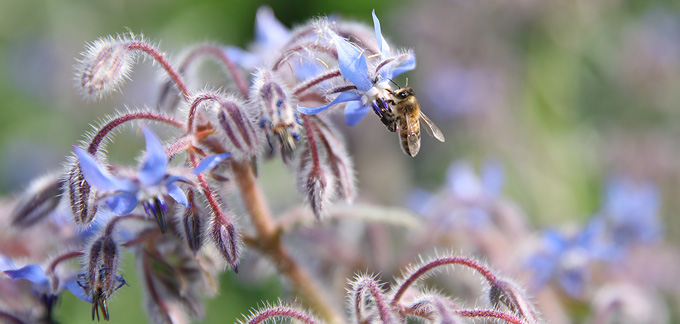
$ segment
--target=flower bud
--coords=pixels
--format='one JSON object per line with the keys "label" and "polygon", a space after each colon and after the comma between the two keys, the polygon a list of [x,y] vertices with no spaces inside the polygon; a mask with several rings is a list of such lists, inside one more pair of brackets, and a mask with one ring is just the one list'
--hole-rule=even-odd
{"label": "flower bud", "polygon": [[203,233],[204,222],[203,217],[205,216],[199,206],[195,202],[193,189],[187,189],[187,199],[190,206],[189,208],[183,208],[184,212],[181,219],[183,234],[188,246],[195,256],[202,247],[204,239],[204,231]]}
{"label": "flower bud", "polygon": [[320,219],[323,212],[323,207],[332,197],[335,193],[333,189],[335,188],[335,179],[327,165],[319,163],[318,159],[313,158],[321,152],[317,152],[313,155],[307,147],[300,155],[299,169],[297,173],[297,178],[298,189],[307,199],[317,219]]}
{"label": "flower bud", "polygon": [[271,136],[275,137],[280,144],[282,156],[286,161],[292,159],[299,136],[300,126],[296,118],[296,111],[290,101],[291,95],[283,83],[278,81],[271,71],[261,70],[256,73],[254,85],[251,92],[251,97],[260,121],[260,127],[262,127],[267,135],[270,147],[273,149],[273,143],[271,143]]}
{"label": "flower bud", "polygon": [[246,160],[257,154],[260,147],[260,141],[259,136],[249,117],[242,108],[242,104],[229,100],[225,100],[220,102],[216,109],[217,119],[219,123],[218,128],[225,144],[235,159]]}
{"label": "flower bud", "polygon": [[85,225],[90,223],[94,218],[98,208],[98,205],[96,199],[96,189],[90,186],[88,182],[85,179],[78,162],[74,162],[68,173],[68,176],[66,180],[66,191],[74,218],[76,224],[80,224]]}
{"label": "flower bud", "polygon": [[512,313],[530,323],[538,323],[538,318],[533,306],[524,292],[515,283],[499,279],[492,283],[489,292],[489,298],[491,303],[494,308],[498,309],[504,304]]}
{"label": "flower bud", "polygon": [[118,89],[129,73],[134,57],[133,52],[128,49],[127,42],[122,39],[115,39],[110,37],[107,39],[100,39],[88,45],[86,51],[82,54],[83,58],[81,59],[77,68],[76,77],[83,94],[87,97],[101,98],[109,93]]}
{"label": "flower bud", "polygon": [[233,268],[235,272],[238,272],[238,262],[240,254],[240,246],[241,240],[240,236],[236,230],[234,225],[226,215],[219,213],[214,216],[213,219],[210,230],[210,236],[214,243],[229,266]]}
{"label": "flower bud", "polygon": [[119,257],[118,248],[117,244],[110,235],[105,235],[96,239],[90,247],[88,253],[85,258],[86,266],[86,273],[77,276],[83,280],[80,284],[85,290],[86,294],[90,296],[92,300],[92,321],[95,317],[99,318],[100,309],[105,320],[109,320],[107,301],[115,291],[124,285],[125,281],[122,276],[118,275]]}
{"label": "flower bud", "polygon": [[63,187],[62,179],[55,175],[51,174],[40,178],[32,182],[22,196],[12,212],[12,225],[24,228],[29,227],[41,220],[56,208],[59,202],[59,197],[61,196]]}

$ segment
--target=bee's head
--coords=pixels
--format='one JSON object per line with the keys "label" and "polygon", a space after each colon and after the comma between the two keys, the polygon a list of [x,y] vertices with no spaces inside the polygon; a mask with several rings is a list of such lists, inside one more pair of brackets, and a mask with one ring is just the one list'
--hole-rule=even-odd
{"label": "bee's head", "polygon": [[413,89],[409,87],[405,87],[395,91],[394,94],[395,98],[402,100],[415,95]]}

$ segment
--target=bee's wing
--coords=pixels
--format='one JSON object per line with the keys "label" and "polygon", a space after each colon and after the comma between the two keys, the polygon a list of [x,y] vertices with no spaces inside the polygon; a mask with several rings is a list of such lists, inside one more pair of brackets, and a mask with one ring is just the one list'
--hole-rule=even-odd
{"label": "bee's wing", "polygon": [[421,142],[419,119],[416,117],[414,121],[410,116],[410,114],[405,114],[406,128],[407,135],[406,138],[406,143],[401,144],[407,144],[408,148],[408,152],[407,153],[413,157],[415,157],[419,151],[420,147],[420,140]]}
{"label": "bee's wing", "polygon": [[438,140],[442,142],[445,142],[445,138],[443,134],[439,128],[421,111],[420,112],[420,117],[424,122],[426,126],[425,128],[428,134],[429,135],[434,137]]}

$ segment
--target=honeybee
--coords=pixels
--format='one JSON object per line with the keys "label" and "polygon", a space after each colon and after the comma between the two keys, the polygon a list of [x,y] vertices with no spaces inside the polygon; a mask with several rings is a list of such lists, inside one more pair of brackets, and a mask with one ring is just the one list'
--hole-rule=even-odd
{"label": "honeybee", "polygon": [[419,151],[421,139],[420,128],[420,119],[426,125],[425,129],[429,135],[434,137],[441,142],[445,141],[444,136],[440,130],[420,109],[419,105],[412,88],[408,87],[403,87],[391,93],[391,99],[387,101],[391,106],[393,115],[393,120],[391,126],[384,122],[390,130],[398,128],[402,150],[408,155],[415,157]]}

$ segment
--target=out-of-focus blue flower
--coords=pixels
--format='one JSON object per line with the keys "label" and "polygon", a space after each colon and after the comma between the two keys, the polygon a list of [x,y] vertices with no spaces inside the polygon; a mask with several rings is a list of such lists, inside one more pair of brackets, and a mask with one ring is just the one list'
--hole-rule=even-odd
{"label": "out-of-focus blue flower", "polygon": [[57,291],[52,291],[52,281],[41,266],[34,264],[30,264],[19,269],[7,270],[2,271],[14,281],[19,280],[26,280],[32,283],[32,291],[39,296],[42,303],[49,309],[53,307],[62,288],[65,288],[78,298],[83,299],[84,294],[82,288],[80,288],[75,280],[75,276],[64,282],[62,287],[59,287]]}
{"label": "out-of-focus blue flower", "polygon": [[660,202],[658,190],[652,183],[646,182],[636,183],[629,179],[621,177],[617,177],[608,181],[605,189],[603,205],[600,213],[607,224],[614,248],[624,250],[633,243],[647,243],[658,239],[662,234],[662,225],[658,217]]}
{"label": "out-of-focus blue flower", "polygon": [[136,208],[137,204],[141,201],[147,214],[156,218],[162,231],[166,230],[165,214],[167,207],[164,200],[164,196],[170,196],[177,202],[188,207],[186,195],[174,182],[180,181],[189,182],[185,178],[167,173],[168,159],[161,143],[154,133],[142,127],[146,142],[146,155],[141,167],[134,178],[118,178],[111,175],[105,167],[99,164],[93,156],[79,147],[74,147],[83,175],[89,184],[106,194],[106,206],[116,215],[121,216],[129,214]]}
{"label": "out-of-focus blue flower", "polygon": [[229,58],[241,67],[248,69],[253,69],[263,63],[268,55],[280,52],[280,49],[289,41],[291,33],[290,30],[277,20],[271,8],[267,6],[261,6],[256,13],[255,26],[255,42],[252,46],[252,51],[247,51],[235,46],[227,46],[225,50]]}
{"label": "out-of-focus blue flower", "polygon": [[602,243],[601,239],[605,228],[601,219],[594,218],[580,231],[571,236],[554,230],[547,230],[542,234],[540,250],[528,259],[526,266],[533,274],[531,288],[536,291],[541,288],[551,280],[555,278],[567,294],[575,298],[583,295],[587,283],[590,277],[590,266],[591,262],[608,258],[608,247]]}
{"label": "out-of-focus blue flower", "polygon": [[482,165],[481,175],[478,175],[470,164],[465,162],[456,162],[451,164],[447,172],[445,189],[440,194],[435,195],[421,189],[413,191],[409,196],[408,206],[418,213],[424,215],[443,227],[448,227],[455,225],[470,229],[478,229],[483,228],[491,222],[491,210],[494,202],[499,198],[503,186],[504,178],[502,166],[498,162],[488,161]]}
{"label": "out-of-focus blue flower", "polygon": [[388,105],[384,101],[390,98],[390,88],[389,81],[401,73],[414,69],[416,65],[415,56],[412,52],[397,56],[393,54],[381,33],[379,20],[373,11],[373,16],[376,38],[380,52],[380,63],[376,65],[376,70],[369,73],[367,59],[362,50],[336,34],[331,32],[331,37],[335,45],[338,55],[339,70],[343,77],[350,81],[354,88],[340,92],[338,96],[328,104],[320,107],[303,107],[298,104],[297,109],[304,114],[317,114],[336,104],[346,102],[345,111],[345,120],[348,125],[355,125],[361,121],[372,107],[380,117],[379,101],[384,108]]}

